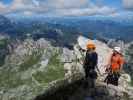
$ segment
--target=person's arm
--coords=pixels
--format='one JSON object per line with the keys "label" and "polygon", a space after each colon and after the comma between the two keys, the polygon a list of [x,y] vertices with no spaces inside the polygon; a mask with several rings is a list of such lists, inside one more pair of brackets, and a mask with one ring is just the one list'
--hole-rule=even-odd
{"label": "person's arm", "polygon": [[87,60],[87,51],[83,62],[83,66],[85,69],[85,67]]}
{"label": "person's arm", "polygon": [[121,57],[120,60],[120,69],[121,73],[123,69],[123,66],[125,62],[123,57]]}
{"label": "person's arm", "polygon": [[96,62],[95,61],[96,68],[97,70],[100,75],[101,75],[101,73],[98,67],[98,54],[96,52],[96,58],[95,56]]}

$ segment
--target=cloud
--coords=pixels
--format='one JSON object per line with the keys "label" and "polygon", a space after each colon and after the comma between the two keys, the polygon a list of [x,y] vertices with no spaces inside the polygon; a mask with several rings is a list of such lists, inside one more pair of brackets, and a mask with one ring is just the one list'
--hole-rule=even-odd
{"label": "cloud", "polygon": [[2,10],[6,8],[6,5],[1,2],[0,3],[0,10]]}
{"label": "cloud", "polygon": [[99,14],[112,14],[116,12],[116,9],[111,7],[104,6],[102,7],[100,9],[98,8],[97,7]]}
{"label": "cloud", "polygon": [[91,0],[13,0],[13,2],[9,5],[5,7],[4,7],[5,5],[4,4],[0,4],[1,5],[3,6],[2,9],[0,5],[0,10],[1,8],[3,12],[0,12],[5,14],[14,13],[23,13],[24,15],[41,14],[49,15],[54,16],[81,16],[88,15],[101,14],[105,14],[103,15],[109,14],[115,12],[115,9],[107,6],[101,5],[103,6],[99,6],[91,2]]}
{"label": "cloud", "polygon": [[1,1],[0,4],[0,8],[5,8],[7,6],[5,5],[4,5]]}
{"label": "cloud", "polygon": [[39,6],[40,4],[37,0],[33,0],[33,2],[35,6]]}
{"label": "cloud", "polygon": [[22,13],[28,15],[30,15],[26,13],[29,13],[40,12],[44,12],[47,10],[43,8],[45,7],[42,7],[38,5],[37,6],[37,1],[35,5],[35,0],[34,1],[28,0],[13,0],[12,3],[3,8],[1,8],[0,9],[2,9],[2,13],[1,11],[0,14],[4,14],[17,13]]}
{"label": "cloud", "polygon": [[107,6],[101,7],[100,7],[94,6],[96,7],[89,8],[75,9],[59,9],[54,11],[53,14],[53,15],[62,16],[80,16],[95,15],[97,14],[102,15],[106,15],[111,14],[115,12],[115,9],[106,7]]}
{"label": "cloud", "polygon": [[129,9],[133,9],[133,0],[123,0],[123,4],[124,8]]}
{"label": "cloud", "polygon": [[82,8],[88,6],[90,2],[88,1],[90,0],[45,0],[45,3],[44,1],[45,6],[47,6],[51,8],[59,9],[66,8],[64,9],[71,8]]}
{"label": "cloud", "polygon": [[12,10],[26,9],[28,9],[26,10],[30,9],[34,8],[34,6],[32,2],[30,1],[32,0],[14,0],[11,4],[9,8]]}
{"label": "cloud", "polygon": [[3,4],[3,2],[0,2],[0,13],[4,13],[6,8],[7,8],[7,5]]}

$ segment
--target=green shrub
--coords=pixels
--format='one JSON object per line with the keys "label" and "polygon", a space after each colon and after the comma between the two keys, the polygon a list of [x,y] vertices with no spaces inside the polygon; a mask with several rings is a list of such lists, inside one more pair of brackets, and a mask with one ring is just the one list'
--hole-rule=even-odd
{"label": "green shrub", "polygon": [[63,78],[64,76],[64,69],[63,65],[58,58],[58,54],[56,54],[58,53],[54,54],[51,58],[49,63],[46,68],[43,72],[38,72],[32,76],[35,77],[36,80],[41,83],[45,85],[52,81]]}
{"label": "green shrub", "polygon": [[27,60],[23,62],[20,66],[20,71],[24,71],[31,67],[39,62],[42,56],[42,53],[37,53],[33,52],[32,55],[25,59]]}

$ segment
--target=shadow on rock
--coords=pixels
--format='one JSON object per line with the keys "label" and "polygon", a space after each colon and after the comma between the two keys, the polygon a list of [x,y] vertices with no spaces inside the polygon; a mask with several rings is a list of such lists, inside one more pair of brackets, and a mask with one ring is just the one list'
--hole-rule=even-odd
{"label": "shadow on rock", "polygon": [[40,95],[35,98],[35,100],[120,100],[119,96],[117,99],[117,96],[110,96],[109,91],[106,87],[107,86],[95,86],[94,88],[90,87],[88,87],[84,88],[84,84],[85,82],[82,78],[82,80],[77,81],[64,87],[59,88],[58,90],[53,93],[50,92],[46,94]]}

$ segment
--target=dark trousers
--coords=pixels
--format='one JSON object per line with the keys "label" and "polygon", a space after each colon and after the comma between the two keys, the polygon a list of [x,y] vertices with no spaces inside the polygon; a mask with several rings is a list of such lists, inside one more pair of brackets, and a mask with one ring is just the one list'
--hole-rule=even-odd
{"label": "dark trousers", "polygon": [[118,72],[110,72],[107,76],[104,81],[105,82],[108,84],[112,84],[113,85],[118,86],[119,79],[120,77],[120,73]]}
{"label": "dark trousers", "polygon": [[85,70],[85,78],[87,78],[96,79],[97,77],[97,73],[94,68],[90,66],[89,68],[89,66],[84,68]]}
{"label": "dark trousers", "polygon": [[94,86],[95,88],[95,79],[97,78],[97,74],[94,68],[90,67],[86,67],[84,68],[85,72],[85,76],[86,86],[87,88],[88,86],[93,88]]}

